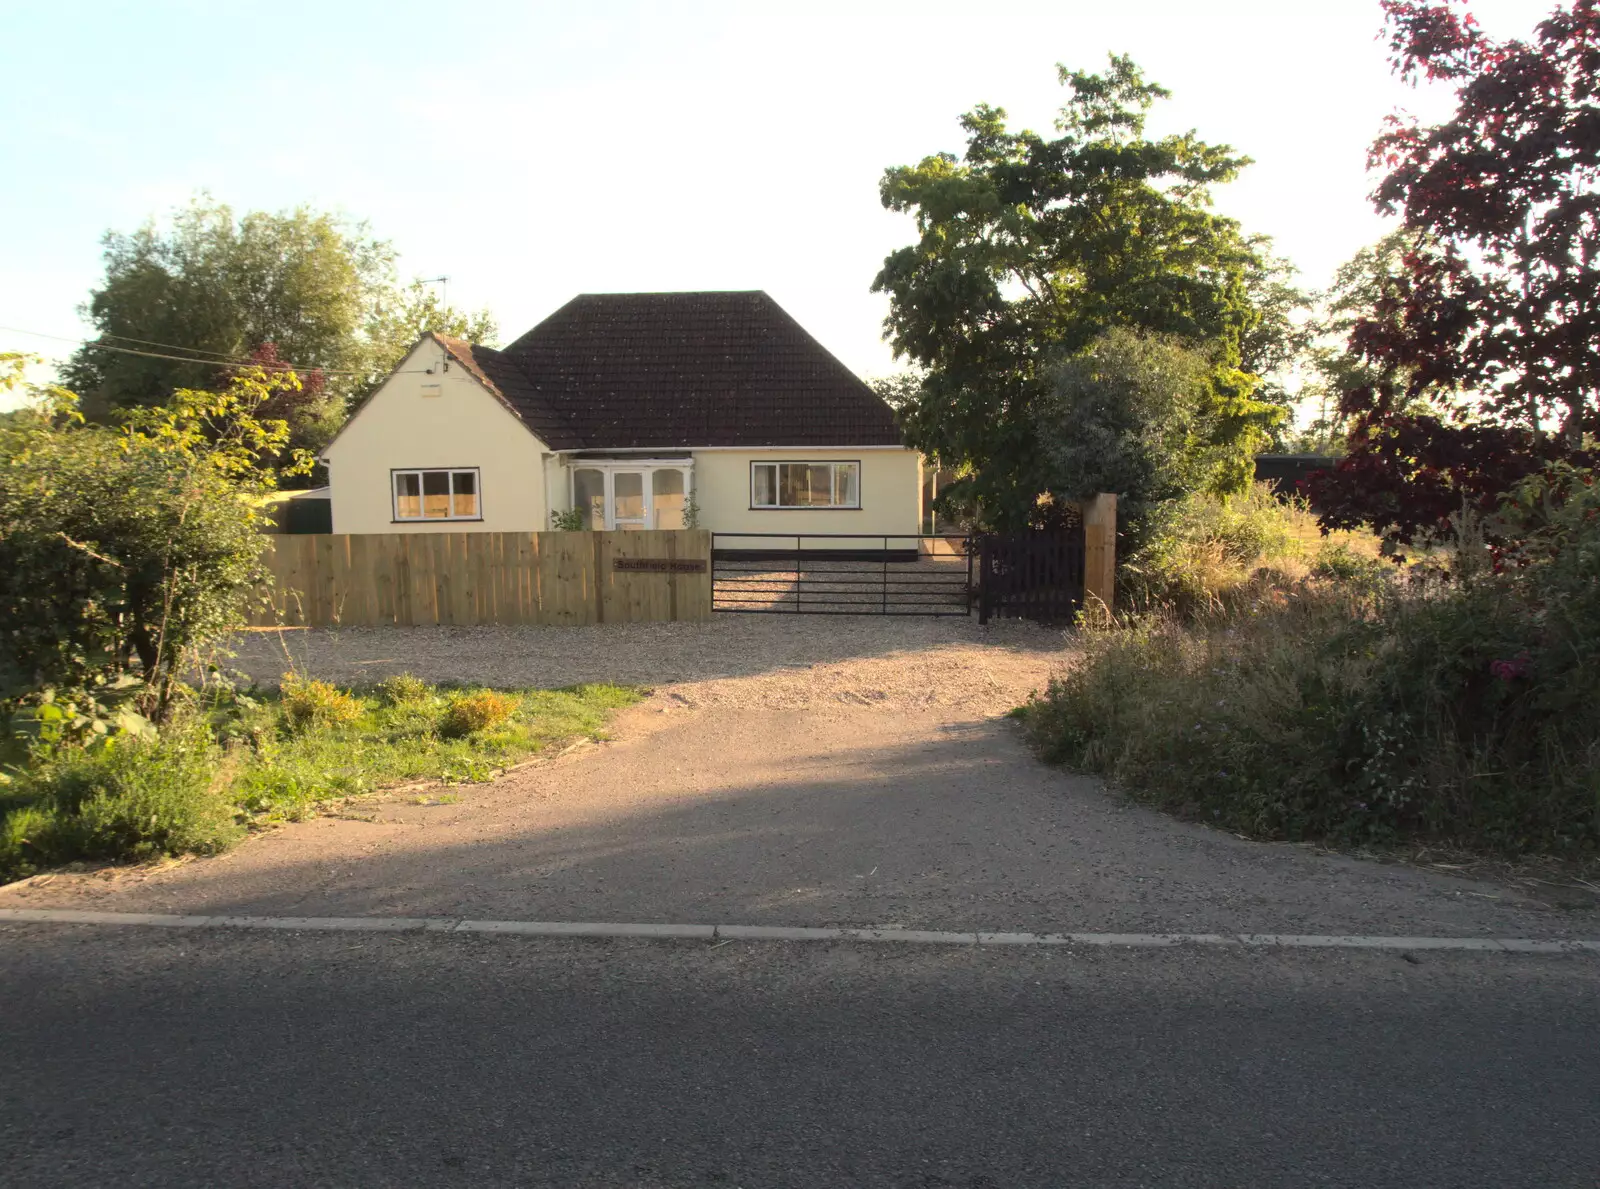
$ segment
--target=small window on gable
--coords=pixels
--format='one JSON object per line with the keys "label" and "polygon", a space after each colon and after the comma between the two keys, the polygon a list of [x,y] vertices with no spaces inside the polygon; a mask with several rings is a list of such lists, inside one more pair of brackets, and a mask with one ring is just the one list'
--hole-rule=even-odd
{"label": "small window on gable", "polygon": [[412,470],[393,472],[394,519],[398,521],[417,520],[482,520],[478,469],[464,469]]}
{"label": "small window on gable", "polygon": [[436,381],[424,381],[421,385],[421,395],[426,398],[429,397],[439,397],[442,393],[442,386],[440,382]]}

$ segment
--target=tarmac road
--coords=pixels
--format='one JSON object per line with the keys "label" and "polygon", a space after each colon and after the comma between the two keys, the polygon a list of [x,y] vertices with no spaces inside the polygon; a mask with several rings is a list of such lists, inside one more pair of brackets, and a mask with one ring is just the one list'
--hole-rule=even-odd
{"label": "tarmac road", "polygon": [[0,923],[0,1182],[10,1186],[985,1186],[1594,1186],[1600,1177],[1600,957],[1539,955],[1207,950],[1036,950],[830,944],[579,941],[482,936],[236,932]]}

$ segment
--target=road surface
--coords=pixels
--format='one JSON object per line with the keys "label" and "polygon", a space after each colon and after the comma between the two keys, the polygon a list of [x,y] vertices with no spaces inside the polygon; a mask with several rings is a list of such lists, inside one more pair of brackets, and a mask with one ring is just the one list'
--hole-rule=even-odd
{"label": "road surface", "polygon": [[337,935],[0,924],[0,1149],[7,1186],[967,1186],[1401,1186],[1594,1186],[1600,1166],[1600,959],[1590,956],[1207,951],[987,950],[911,946],[547,940],[447,935]]}

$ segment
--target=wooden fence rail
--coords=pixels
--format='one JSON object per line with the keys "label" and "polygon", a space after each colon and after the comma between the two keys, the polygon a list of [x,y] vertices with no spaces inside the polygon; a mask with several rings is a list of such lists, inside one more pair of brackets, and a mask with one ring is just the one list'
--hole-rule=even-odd
{"label": "wooden fence rail", "polygon": [[319,534],[274,536],[264,560],[272,574],[271,604],[252,619],[256,626],[549,624],[574,625],[607,622],[699,621],[711,615],[710,532],[690,529],[624,532]]}

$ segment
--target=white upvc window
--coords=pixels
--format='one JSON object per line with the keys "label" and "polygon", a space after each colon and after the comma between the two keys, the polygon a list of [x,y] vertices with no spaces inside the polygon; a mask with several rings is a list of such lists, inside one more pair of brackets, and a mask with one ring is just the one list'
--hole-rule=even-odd
{"label": "white upvc window", "polygon": [[482,520],[482,511],[479,472],[477,468],[394,470],[392,474],[393,519],[397,522],[432,520]]}
{"label": "white upvc window", "polygon": [[777,462],[752,462],[751,467],[751,507],[755,509],[794,509],[811,508],[860,509],[860,461],[833,462],[781,461]]}

